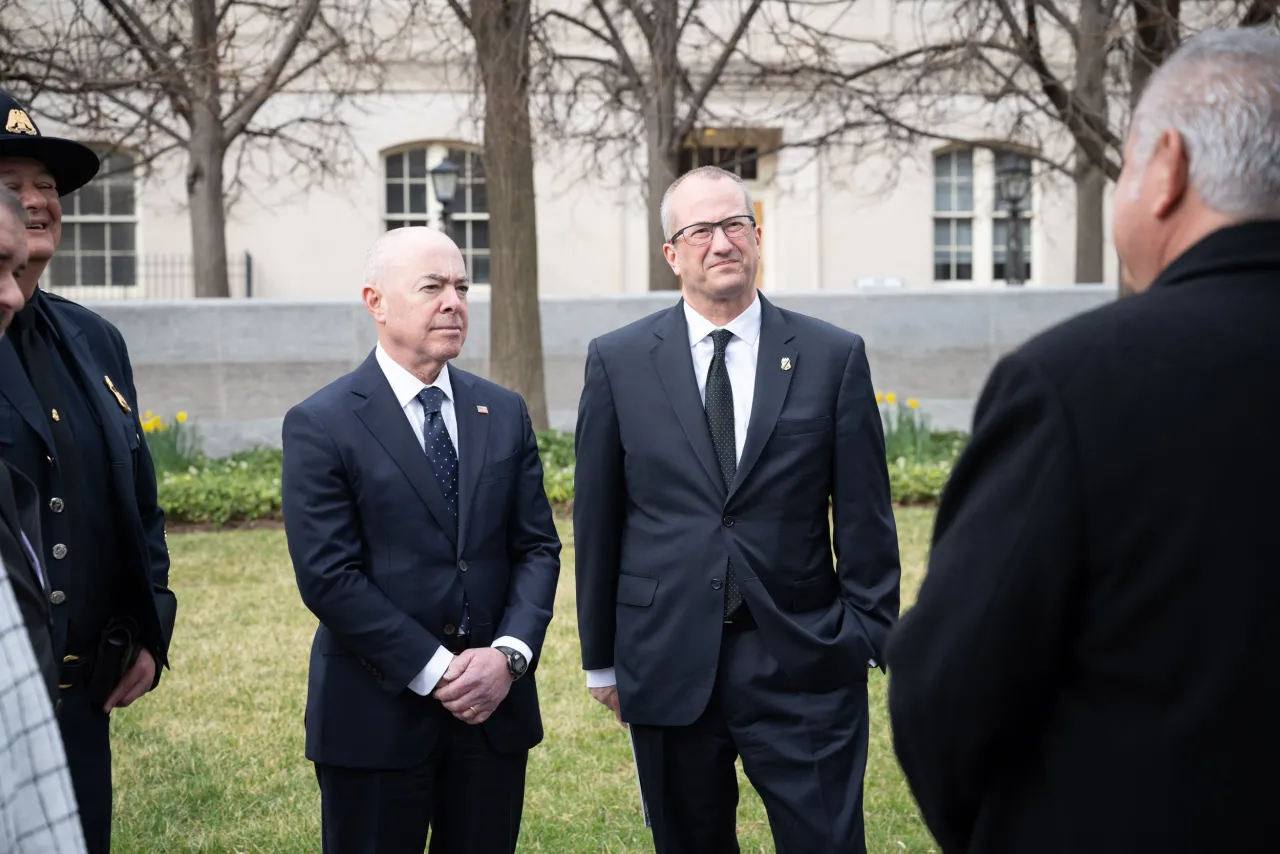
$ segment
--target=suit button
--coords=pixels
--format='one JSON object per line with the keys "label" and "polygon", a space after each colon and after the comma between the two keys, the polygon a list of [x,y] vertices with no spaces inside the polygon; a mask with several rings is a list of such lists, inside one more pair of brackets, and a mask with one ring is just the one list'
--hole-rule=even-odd
{"label": "suit button", "polygon": [[49,506],[53,513],[61,513],[65,507],[64,502],[61,498],[55,497],[50,500]]}
{"label": "suit button", "polygon": [[458,567],[460,571],[465,572],[468,570],[468,563],[464,560],[460,559],[458,563]]}
{"label": "suit button", "polygon": [[712,580],[711,585],[712,589],[716,590],[720,590],[722,587],[722,583],[720,579],[717,578]]}
{"label": "suit button", "polygon": [[53,546],[52,551],[52,556],[58,560],[65,558],[67,551],[67,547],[63,544],[60,543]]}
{"label": "suit button", "polygon": [[55,605],[59,605],[65,602],[66,598],[66,594],[60,590],[53,590],[50,596],[51,603]]}
{"label": "suit button", "polygon": [[451,624],[446,624],[443,628],[444,633],[447,635],[454,635],[456,631],[456,627]]}
{"label": "suit button", "polygon": [[731,516],[726,516],[722,519],[724,526],[728,527],[732,527],[735,522],[734,518]]}

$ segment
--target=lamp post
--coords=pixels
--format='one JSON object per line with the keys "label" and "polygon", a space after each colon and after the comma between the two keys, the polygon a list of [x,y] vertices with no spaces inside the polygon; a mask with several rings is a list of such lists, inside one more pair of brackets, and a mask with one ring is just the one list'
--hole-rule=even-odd
{"label": "lamp post", "polygon": [[446,157],[429,171],[434,194],[441,207],[440,229],[447,234],[449,214],[449,207],[456,193],[460,171],[457,165]]}
{"label": "lamp post", "polygon": [[1020,225],[1020,216],[1030,191],[1030,163],[1025,157],[1017,155],[1006,155],[997,169],[997,187],[1000,201],[1008,212],[1008,234],[1006,244],[1006,260],[1005,279],[1008,285],[1021,285],[1025,283],[1024,266],[1024,249]]}

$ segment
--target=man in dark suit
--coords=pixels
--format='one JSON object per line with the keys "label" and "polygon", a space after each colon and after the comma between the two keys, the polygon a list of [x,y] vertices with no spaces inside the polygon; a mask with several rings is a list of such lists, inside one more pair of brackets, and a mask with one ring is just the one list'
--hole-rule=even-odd
{"label": "man in dark suit", "polygon": [[666,257],[681,281],[683,298],[677,305],[590,342],[578,418],[574,516],[580,637],[589,690],[630,725],[659,854],[736,852],[736,756],[765,803],[778,852],[817,854],[864,851],[862,793],[868,735],[867,674],[897,616],[900,569],[882,431],[862,338],[826,323],[774,307],[754,287],[760,238],[746,186],[733,174],[710,166],[677,179],[662,202]]}
{"label": "man in dark suit", "polygon": [[543,736],[534,675],[553,607],[561,548],[545,491],[535,434],[521,396],[448,364],[460,353],[467,332],[467,279],[461,254],[451,240],[430,228],[410,227],[385,233],[371,252],[363,299],[378,328],[378,345],[361,366],[288,411],[284,423],[284,520],[301,597],[321,622],[312,644],[306,716],[306,754],[316,767],[322,799],[323,849],[327,854],[422,852],[431,829],[431,852],[512,853],[518,839],[528,752]]}
{"label": "man in dark suit", "polygon": [[112,797],[109,712],[128,705],[157,685],[174,625],[176,599],[167,588],[169,564],[162,511],[157,504],[155,471],[142,434],[129,356],[119,330],[91,311],[37,288],[39,280],[60,244],[62,224],[61,198],[89,182],[100,167],[95,153],[77,142],[42,136],[32,116],[8,95],[0,92],[0,117],[7,121],[0,134],[0,181],[18,195],[27,213],[28,262],[19,282],[26,301],[0,345],[0,457],[34,484],[40,496],[41,565],[47,572],[55,654],[62,658],[60,723],[90,853],[109,851]]}
{"label": "man in dark suit", "polygon": [[1041,335],[998,362],[979,400],[972,439],[941,501],[928,577],[889,645],[890,704],[896,749],[929,828],[945,852],[1186,852],[1271,850],[1280,834],[1274,795],[1280,736],[1270,699],[1280,694],[1280,623],[1273,610],[1280,597],[1280,537],[1274,493],[1280,479],[1269,396],[1280,368],[1280,39],[1257,30],[1201,34],[1178,50],[1150,80],[1134,116],[1115,198],[1114,239],[1139,295],[1082,315]]}

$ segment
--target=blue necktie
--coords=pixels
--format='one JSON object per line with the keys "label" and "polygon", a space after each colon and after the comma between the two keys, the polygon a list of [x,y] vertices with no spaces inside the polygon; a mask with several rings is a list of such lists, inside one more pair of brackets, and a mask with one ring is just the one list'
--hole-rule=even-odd
{"label": "blue necktie", "polygon": [[452,513],[455,526],[458,520],[458,460],[454,446],[444,422],[441,411],[444,395],[442,389],[433,386],[423,389],[417,396],[425,411],[424,436],[424,449],[432,466],[438,483]]}

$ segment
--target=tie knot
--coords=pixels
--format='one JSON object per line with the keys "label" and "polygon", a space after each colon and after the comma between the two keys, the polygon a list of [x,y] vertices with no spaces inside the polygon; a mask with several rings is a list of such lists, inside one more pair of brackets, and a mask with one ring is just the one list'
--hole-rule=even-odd
{"label": "tie knot", "polygon": [[440,413],[444,396],[443,390],[436,386],[433,386],[422,389],[417,396],[423,407],[425,414]]}
{"label": "tie knot", "polygon": [[715,353],[721,355],[725,353],[727,345],[733,334],[729,329],[715,329],[711,334],[715,349]]}

